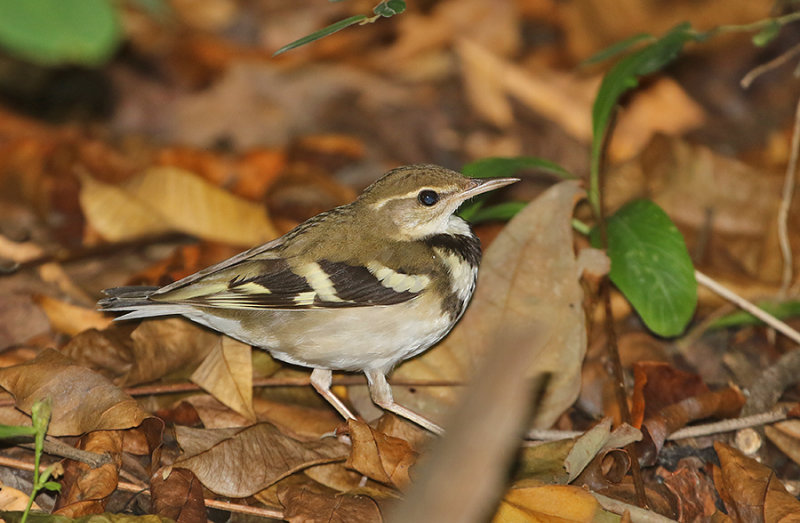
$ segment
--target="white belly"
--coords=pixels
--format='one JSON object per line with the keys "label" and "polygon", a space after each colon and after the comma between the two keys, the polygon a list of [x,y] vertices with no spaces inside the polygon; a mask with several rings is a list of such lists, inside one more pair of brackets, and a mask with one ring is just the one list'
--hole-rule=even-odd
{"label": "white belly", "polygon": [[[226,319],[189,313],[185,315],[193,320],[225,333],[246,343],[267,349],[276,359],[303,366],[338,370],[359,371],[366,369],[377,369],[387,372],[398,363],[427,349],[445,336],[456,322],[449,315],[441,315],[440,307],[422,294],[416,299],[397,305],[330,309],[280,310],[263,311],[244,310],[240,319]],[[294,340],[291,344],[285,340]]]}

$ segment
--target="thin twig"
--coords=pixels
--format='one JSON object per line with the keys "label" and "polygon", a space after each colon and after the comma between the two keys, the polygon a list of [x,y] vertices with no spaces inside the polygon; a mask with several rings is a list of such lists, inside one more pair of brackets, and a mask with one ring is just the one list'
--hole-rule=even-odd
{"label": "thin twig", "polygon": [[[101,454],[76,448],[54,439],[48,439],[43,442],[43,452],[47,454],[69,459],[87,464],[93,468],[97,468],[112,461],[108,454]],[[19,443],[18,446],[32,450],[34,449],[34,443]]]}
{"label": "thin twig", "polygon": [[[200,386],[189,382],[173,383],[131,387],[124,389],[125,393],[134,397],[150,395],[175,394],[189,392],[198,392],[203,390]],[[301,387],[310,385],[310,376],[293,378],[284,377],[278,378],[262,378],[253,380],[253,387]],[[392,386],[409,387],[450,387],[465,386],[464,382],[448,380],[428,380],[399,379],[390,381]],[[365,376],[338,376],[333,379],[332,386],[367,385]],[[13,396],[0,397],[0,407],[16,405]]]}
{"label": "thin twig", "polygon": [[[214,508],[239,513],[248,514],[284,520],[283,511],[277,507],[269,507],[263,508],[244,505],[209,499],[204,499],[204,503],[206,507]],[[0,455],[0,465],[19,470],[33,471],[35,465],[30,462]],[[119,481],[117,485],[118,490],[134,493],[145,494],[150,494],[149,489],[143,487],[129,482]],[[40,465],[40,470],[46,469],[45,465]]]}
{"label": "thin twig", "polygon": [[745,428],[769,424],[787,419],[788,406],[781,406],[770,411],[760,413],[750,416],[724,420],[712,423],[682,428],[670,434],[667,438],[669,440],[675,440],[698,437],[739,430]]}
{"label": "thin twig", "polygon": [[781,66],[800,53],[800,45],[799,43],[777,57],[769,61],[754,68],[745,75],[740,82],[741,87],[745,89],[749,88],[753,81],[762,75]]}
{"label": "thin twig", "polygon": [[751,302],[743,298],[706,275],[695,269],[695,276],[698,283],[706,287],[713,292],[735,304],[742,309],[751,314],[768,325],[789,338],[800,345],[800,332],[794,329],[784,322],[760,308]]}
{"label": "thin twig", "polygon": [[793,262],[790,241],[788,235],[788,217],[795,186],[798,160],[798,153],[800,149],[800,100],[799,98],[796,108],[793,132],[791,143],[791,151],[789,163],[787,164],[781,201],[778,214],[778,228],[780,248],[783,258],[783,266],[781,288],[779,296],[785,298],[793,278]]}

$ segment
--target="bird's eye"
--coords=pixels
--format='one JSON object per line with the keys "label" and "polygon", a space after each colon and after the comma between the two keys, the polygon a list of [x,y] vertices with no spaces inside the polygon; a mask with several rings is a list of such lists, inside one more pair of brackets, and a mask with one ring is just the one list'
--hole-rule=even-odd
{"label": "bird's eye", "polygon": [[439,200],[439,195],[435,191],[431,190],[422,190],[418,195],[418,201],[423,205],[428,206],[432,206],[436,204]]}

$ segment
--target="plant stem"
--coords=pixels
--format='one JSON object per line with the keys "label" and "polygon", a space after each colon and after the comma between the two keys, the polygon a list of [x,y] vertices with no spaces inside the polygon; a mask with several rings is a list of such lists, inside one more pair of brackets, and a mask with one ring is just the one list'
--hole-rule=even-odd
{"label": "plant stem", "polygon": [[723,25],[704,33],[699,32],[695,35],[706,37],[712,37],[718,34],[737,32],[750,32],[757,31],[774,24],[781,26],[800,20],[800,11],[775,18],[766,18],[749,24],[735,25]]}
{"label": "plant stem", "polygon": [[578,232],[588,237],[592,229],[589,225],[582,221],[576,218],[572,218],[572,228]]}

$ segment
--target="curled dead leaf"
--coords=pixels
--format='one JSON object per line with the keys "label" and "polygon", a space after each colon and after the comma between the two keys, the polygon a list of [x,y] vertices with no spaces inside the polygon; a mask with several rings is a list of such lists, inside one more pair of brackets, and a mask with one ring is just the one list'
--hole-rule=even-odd
{"label": "curled dead leaf", "polygon": [[120,431],[111,431],[106,430],[92,432],[80,439],[79,448],[92,452],[109,455],[113,460],[94,469],[85,463],[68,460],[65,469],[64,477],[61,481],[62,489],[56,505],[54,513],[59,515],[75,518],[91,514],[99,514],[104,512],[108,498],[117,488],[119,470],[122,464],[122,435]]}
{"label": "curled dead leaf", "polygon": [[406,441],[383,434],[360,421],[350,419],[348,423],[350,437],[352,442],[352,449],[345,466],[355,469],[364,475],[377,481],[403,488],[411,482],[409,471],[412,465],[417,461],[418,455]]}
{"label": "curled dead leaf", "polygon": [[38,400],[50,398],[52,402],[52,416],[47,433],[55,436],[76,435],[99,430],[125,429],[139,425],[147,416],[136,401],[101,375],[77,364],[56,350],[47,349],[32,361],[11,367],[0,369],[0,385],[14,395],[17,408],[29,413],[32,406]]}

